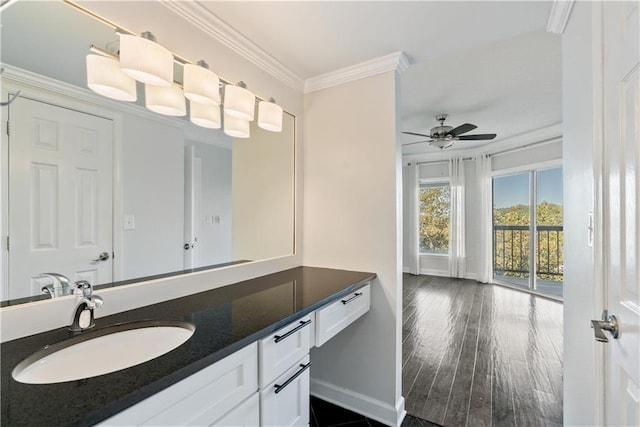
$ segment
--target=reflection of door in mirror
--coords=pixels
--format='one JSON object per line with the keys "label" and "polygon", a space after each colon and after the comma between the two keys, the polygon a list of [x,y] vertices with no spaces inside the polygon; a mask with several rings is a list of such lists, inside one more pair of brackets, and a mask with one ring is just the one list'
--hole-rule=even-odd
{"label": "reflection of door in mirror", "polygon": [[224,137],[219,137],[207,143],[189,140],[185,142],[185,249],[185,268],[197,268],[209,265],[226,263],[232,260],[231,250],[232,242],[232,156],[231,143]]}
{"label": "reflection of door in mirror", "polygon": [[63,274],[73,281],[87,280],[94,284],[109,282],[112,276],[112,257],[98,256],[104,252],[112,254],[112,164],[113,124],[111,120],[32,100],[21,98],[10,105],[11,130],[9,137],[9,281],[3,288],[2,300],[41,294],[41,289],[50,279],[39,278],[40,273],[53,272]]}

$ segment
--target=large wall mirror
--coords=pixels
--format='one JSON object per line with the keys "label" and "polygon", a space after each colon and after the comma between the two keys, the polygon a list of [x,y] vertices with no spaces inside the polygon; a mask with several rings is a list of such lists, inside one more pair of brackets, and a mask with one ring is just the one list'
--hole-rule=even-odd
{"label": "large wall mirror", "polygon": [[9,236],[2,263],[0,297],[4,304],[48,298],[41,289],[52,280],[40,274],[54,272],[67,276],[72,281],[86,279],[99,287],[127,283],[131,281],[292,255],[294,251],[294,179],[295,117],[285,112],[282,132],[268,132],[252,124],[250,139],[231,138],[219,130],[199,128],[184,119],[168,118],[146,110],[142,94],[136,104],[101,99],[87,89],[85,57],[91,44],[106,47],[118,37],[109,27],[62,2],[19,1],[2,9],[1,48],[4,100],[21,88],[23,94],[1,112],[11,121],[10,135],[3,135],[2,237]]}

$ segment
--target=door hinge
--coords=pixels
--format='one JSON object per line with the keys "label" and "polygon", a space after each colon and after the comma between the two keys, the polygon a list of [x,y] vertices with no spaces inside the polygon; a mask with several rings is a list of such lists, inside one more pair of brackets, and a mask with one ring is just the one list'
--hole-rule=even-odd
{"label": "door hinge", "polygon": [[11,130],[11,123],[8,119],[6,122],[6,130],[7,136],[10,136]]}
{"label": "door hinge", "polygon": [[9,251],[10,249],[10,239],[8,235],[6,237],[6,250]]}

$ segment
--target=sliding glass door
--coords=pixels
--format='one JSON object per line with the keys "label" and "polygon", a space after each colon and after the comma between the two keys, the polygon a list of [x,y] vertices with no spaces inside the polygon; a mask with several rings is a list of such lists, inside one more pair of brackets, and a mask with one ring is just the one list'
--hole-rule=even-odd
{"label": "sliding glass door", "polygon": [[493,177],[493,262],[494,280],[556,296],[562,296],[563,266],[563,221],[562,186],[562,169],[558,167]]}

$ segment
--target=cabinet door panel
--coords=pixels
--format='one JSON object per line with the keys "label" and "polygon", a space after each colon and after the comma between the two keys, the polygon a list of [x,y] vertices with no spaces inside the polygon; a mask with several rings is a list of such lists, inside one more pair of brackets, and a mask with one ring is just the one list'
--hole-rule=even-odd
{"label": "cabinet door panel", "polygon": [[141,425],[164,426],[189,425],[208,425],[212,423],[258,390],[257,377],[257,345],[254,343],[221,360],[108,419],[101,425]]}
{"label": "cabinet door panel", "polygon": [[259,407],[259,395],[256,391],[252,396],[211,425],[215,426],[254,427],[260,426]]}

